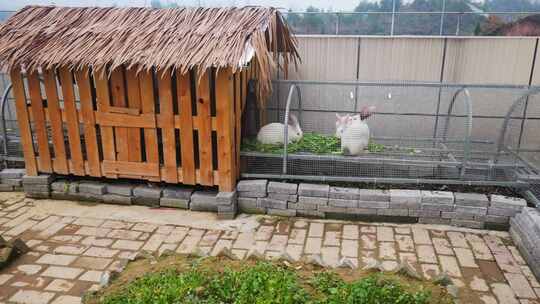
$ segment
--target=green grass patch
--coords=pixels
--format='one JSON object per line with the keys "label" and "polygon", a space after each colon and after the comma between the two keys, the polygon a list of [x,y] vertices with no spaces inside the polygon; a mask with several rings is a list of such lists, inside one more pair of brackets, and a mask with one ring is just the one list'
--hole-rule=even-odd
{"label": "green grass patch", "polygon": [[212,304],[225,303],[248,304],[256,303],[267,304],[362,304],[381,303],[410,304],[451,303],[450,298],[441,287],[426,282],[414,281],[400,276],[377,273],[363,274],[348,269],[346,274],[331,271],[317,270],[304,266],[289,267],[268,262],[233,261],[216,258],[208,258],[201,261],[183,257],[168,257],[156,265],[136,265],[129,268],[107,288],[94,295],[86,297],[84,303],[99,304],[146,304],[201,303]]}
{"label": "green grass patch", "polygon": [[[326,135],[315,133],[305,133],[300,140],[288,144],[287,149],[288,153],[297,153],[301,152],[305,153],[322,154],[341,154],[341,145],[340,138],[332,135]],[[254,138],[244,139],[242,143],[242,151],[259,152],[277,154],[283,153],[283,145],[281,144],[273,145],[275,144],[263,144],[259,142]],[[370,142],[368,145],[368,152],[381,152],[385,150],[385,145]]]}

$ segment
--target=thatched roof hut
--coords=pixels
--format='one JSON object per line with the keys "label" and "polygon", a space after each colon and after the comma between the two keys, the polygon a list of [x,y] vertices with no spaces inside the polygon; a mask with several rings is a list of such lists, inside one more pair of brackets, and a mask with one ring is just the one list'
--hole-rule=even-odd
{"label": "thatched roof hut", "polygon": [[201,71],[211,67],[233,67],[233,72],[255,56],[259,65],[261,89],[267,93],[270,88],[269,76],[282,57],[283,67],[298,58],[295,41],[277,9],[269,7],[221,8],[184,8],[162,9],[143,8],[27,6],[8,19],[0,29],[0,61],[3,66],[23,65],[28,69],[42,68],[46,69],[56,66],[68,66],[73,69],[88,67],[98,69],[107,66],[112,70],[122,65],[128,68],[135,66],[139,69],[148,69],[155,68],[161,70],[169,68],[180,69],[183,73],[193,68]]}

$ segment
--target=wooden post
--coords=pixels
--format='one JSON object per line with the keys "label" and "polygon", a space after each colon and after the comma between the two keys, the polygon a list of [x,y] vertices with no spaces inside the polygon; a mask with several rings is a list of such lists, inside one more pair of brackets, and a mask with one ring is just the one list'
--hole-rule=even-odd
{"label": "wooden post", "polygon": [[175,133],[173,108],[171,71],[168,69],[157,74],[160,106],[160,116],[162,120],[162,140],[164,164],[164,181],[171,183],[178,183],[178,172],[176,160],[176,150]]}
{"label": "wooden post", "polygon": [[34,124],[34,131],[36,135],[38,146],[39,155],[38,166],[39,171],[48,173],[52,173],[52,163],[48,140],[47,130],[45,122],[45,116],[40,83],[39,76],[37,71],[32,71],[28,73],[28,89],[30,97]]}
{"label": "wooden post", "polygon": [[193,138],[193,127],[192,104],[191,80],[189,73],[181,75],[178,70],[176,75],[177,85],[177,98],[180,120],[181,124],[180,131],[181,156],[182,168],[182,179],[183,183],[192,185],[196,184],[196,175]]}
{"label": "wooden post", "polygon": [[218,157],[219,187],[220,191],[233,191],[235,187],[236,178],[236,160],[234,147],[235,143],[234,137],[235,137],[234,127],[235,123],[234,118],[235,105],[234,94],[234,83],[231,68],[227,68],[220,70],[216,78],[216,104]]}
{"label": "wooden post", "polygon": [[198,130],[199,162],[200,184],[211,186],[213,185],[213,176],[212,140],[212,132],[210,106],[211,101],[210,99],[209,76],[209,71],[205,71],[200,80],[197,91],[197,114],[199,123]]}

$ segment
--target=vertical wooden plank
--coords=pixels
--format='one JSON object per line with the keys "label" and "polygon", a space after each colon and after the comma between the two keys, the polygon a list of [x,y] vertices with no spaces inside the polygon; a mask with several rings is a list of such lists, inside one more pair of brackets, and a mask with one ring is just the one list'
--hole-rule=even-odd
{"label": "vertical wooden plank", "polygon": [[85,175],[84,164],[81,146],[81,141],[80,137],[78,115],[75,102],[73,83],[73,77],[71,71],[66,67],[62,67],[58,69],[61,83],[62,93],[64,101],[64,109],[66,116],[66,123],[68,131],[68,137],[71,159],[71,165],[70,172],[76,175]]}
{"label": "vertical wooden plank", "polygon": [[37,164],[34,151],[32,136],[30,125],[28,109],[26,103],[23,79],[19,67],[15,67],[11,69],[10,74],[13,92],[15,98],[17,118],[21,141],[25,162],[26,174],[34,176],[38,174],[37,168]]}
{"label": "vertical wooden plank", "polygon": [[235,98],[234,102],[235,110],[235,129],[236,139],[235,143],[236,147],[236,177],[239,178],[240,176],[240,162],[241,140],[242,140],[241,135],[242,108],[242,101],[243,97],[242,90],[243,72],[238,72],[234,74],[235,78]]}
{"label": "vertical wooden plank", "polygon": [[53,147],[55,156],[53,162],[53,171],[61,174],[69,174],[68,164],[66,155],[63,126],[61,110],[59,104],[56,79],[54,70],[50,69],[51,70],[44,70],[43,73],[45,92],[47,99],[47,104],[51,129]]}
{"label": "vertical wooden plank", "polygon": [[[128,108],[136,109],[140,111],[141,107],[141,100],[139,83],[138,76],[136,73],[136,69],[134,68],[126,70],[126,80],[128,103]],[[128,156],[128,161],[141,162],[142,158],[141,151],[141,147],[140,132],[139,128],[128,128],[128,139],[129,143]]]}
{"label": "vertical wooden plank", "polygon": [[28,89],[31,102],[31,107],[33,115],[34,127],[34,131],[36,135],[39,155],[38,162],[38,168],[40,172],[52,173],[52,165],[47,132],[43,102],[41,94],[41,90],[39,76],[37,71],[28,72]]}
{"label": "vertical wooden plank", "polygon": [[[105,71],[98,71],[94,70],[93,73],[96,88],[97,110],[101,112],[105,111],[110,105],[110,99],[108,81],[107,76]],[[103,150],[103,156],[104,160],[115,161],[116,157],[113,128],[111,127],[100,126],[101,142]],[[118,176],[115,174],[107,174],[106,176],[110,178],[115,178]]]}
{"label": "vertical wooden plank", "polygon": [[177,97],[179,113],[181,123],[180,134],[181,151],[182,171],[182,182],[185,184],[196,184],[196,176],[193,139],[193,124],[191,94],[196,92],[191,92],[191,82],[189,73],[181,75],[178,70],[176,77],[177,81]]}
{"label": "vertical wooden plank", "polygon": [[89,170],[89,175],[97,177],[102,176],[101,173],[97,136],[95,126],[96,125],[95,120],[90,80],[88,68],[85,67],[75,73],[75,75],[79,90],[81,108],[82,120],[84,124],[84,132],[86,151]]}
{"label": "vertical wooden plank", "polygon": [[210,94],[209,81],[210,71],[205,71],[201,78],[197,88],[197,114],[200,122],[198,131],[199,161],[200,183],[203,185],[213,185],[213,172],[211,136],[212,129],[211,125]]}
{"label": "vertical wooden plank", "polygon": [[176,160],[176,149],[175,134],[174,119],[171,76],[171,71],[168,69],[158,73],[158,90],[160,105],[160,115],[162,118],[163,123],[161,135],[162,134],[163,155],[164,161],[164,174],[163,179],[167,182],[174,183],[178,182],[178,172]]}
{"label": "vertical wooden plank", "polygon": [[[119,107],[126,107],[127,103],[125,93],[124,79],[123,72],[123,68],[117,68],[111,72],[111,76],[110,80],[111,88],[112,105]],[[124,127],[115,127],[115,139],[117,150],[117,159],[121,161],[128,161],[128,147],[129,143],[128,138],[128,129]]]}
{"label": "vertical wooden plank", "polygon": [[217,141],[219,182],[219,190],[228,192],[234,190],[236,178],[236,170],[235,165],[236,161],[235,152],[236,148],[234,146],[235,142],[234,113],[235,109],[234,90],[234,81],[231,68],[220,69],[216,79],[216,109],[217,131]]}
{"label": "vertical wooden plank", "polygon": [[[144,114],[151,114],[155,113],[154,91],[153,80],[152,72],[144,70],[140,72],[139,79],[139,83],[141,103],[141,112]],[[159,157],[157,135],[157,130],[154,128],[150,129],[144,129],[144,143],[146,159],[146,162],[151,163],[159,164]],[[150,180],[159,181],[160,179],[158,169],[157,178],[150,178]]]}

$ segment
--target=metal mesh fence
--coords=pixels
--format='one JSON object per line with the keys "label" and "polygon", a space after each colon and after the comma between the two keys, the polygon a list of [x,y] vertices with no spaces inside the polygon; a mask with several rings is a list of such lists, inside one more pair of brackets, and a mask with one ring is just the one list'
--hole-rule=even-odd
{"label": "metal mesh fence", "polygon": [[[283,122],[290,86],[295,83],[302,95],[299,100],[294,93],[290,103],[290,113],[297,116],[304,135],[301,141],[290,143],[287,156],[282,148],[262,145],[258,145],[256,139],[244,139],[242,158],[242,171],[245,176],[258,176],[295,178],[311,180],[417,182],[511,185],[519,182],[519,171],[529,172],[531,165],[523,160],[540,156],[540,143],[528,130],[536,121],[534,112],[521,107],[508,120],[509,127],[505,134],[504,141],[516,147],[515,153],[497,149],[507,112],[514,100],[526,92],[528,88],[517,86],[470,86],[427,83],[396,83],[289,81],[275,81],[273,97],[269,100],[265,114],[267,122]],[[347,155],[343,153],[339,137],[335,138],[336,128],[336,113],[354,115],[361,113],[365,106],[376,106],[376,111],[366,120],[370,133],[370,143],[362,153]],[[329,149],[324,149],[329,143],[334,145]]]}

